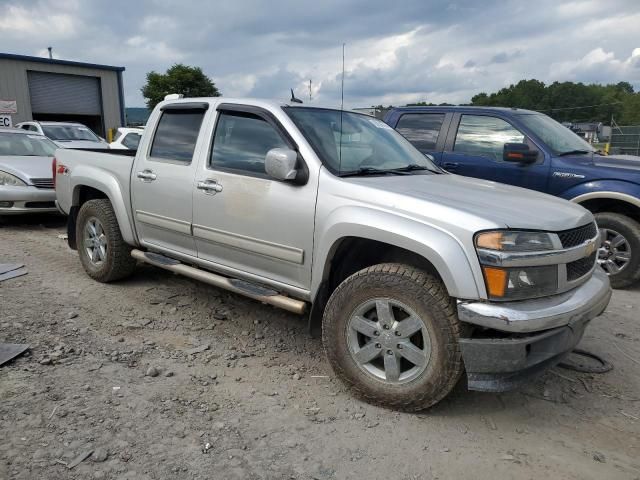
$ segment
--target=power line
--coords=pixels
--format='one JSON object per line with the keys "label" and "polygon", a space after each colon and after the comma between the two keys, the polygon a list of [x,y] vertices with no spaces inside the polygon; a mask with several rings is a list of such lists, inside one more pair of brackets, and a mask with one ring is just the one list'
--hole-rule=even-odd
{"label": "power line", "polygon": [[570,110],[583,109],[603,106],[607,106],[620,104],[624,103],[622,101],[619,101],[615,102],[607,103],[591,105],[575,107],[567,107],[548,109],[542,110],[538,110],[536,111],[543,112],[553,111]]}

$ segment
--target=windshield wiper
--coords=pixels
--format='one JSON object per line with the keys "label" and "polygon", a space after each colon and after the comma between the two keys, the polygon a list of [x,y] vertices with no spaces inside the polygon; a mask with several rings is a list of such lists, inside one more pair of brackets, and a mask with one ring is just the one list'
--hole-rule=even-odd
{"label": "windshield wiper", "polygon": [[564,156],[572,154],[586,154],[593,153],[593,152],[588,150],[574,149],[576,150],[571,150],[559,153],[558,156]]}
{"label": "windshield wiper", "polygon": [[408,174],[400,170],[392,169],[380,169],[373,167],[361,167],[361,168],[351,171],[344,172],[340,174],[341,177],[356,176],[377,175],[392,174],[401,175],[405,175]]}
{"label": "windshield wiper", "polygon": [[417,164],[411,164],[404,167],[394,168],[396,169],[390,169],[396,172],[408,172],[422,170],[430,171],[430,172],[438,174],[442,173],[443,172],[433,169],[432,169],[426,166]]}

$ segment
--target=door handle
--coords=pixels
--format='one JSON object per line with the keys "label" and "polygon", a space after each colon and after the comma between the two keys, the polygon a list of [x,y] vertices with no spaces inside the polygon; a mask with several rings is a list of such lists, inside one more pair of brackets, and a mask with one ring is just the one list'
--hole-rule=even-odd
{"label": "door handle", "polygon": [[154,172],[148,169],[139,172],[137,172],[137,177],[141,179],[143,181],[152,181],[156,180],[157,176]]}
{"label": "door handle", "polygon": [[197,189],[202,190],[207,194],[214,195],[223,191],[223,186],[215,180],[204,180],[206,181],[201,181],[197,183]]}
{"label": "door handle", "polygon": [[449,171],[457,169],[459,165],[459,163],[455,162],[445,162],[444,161],[443,166],[444,169]]}

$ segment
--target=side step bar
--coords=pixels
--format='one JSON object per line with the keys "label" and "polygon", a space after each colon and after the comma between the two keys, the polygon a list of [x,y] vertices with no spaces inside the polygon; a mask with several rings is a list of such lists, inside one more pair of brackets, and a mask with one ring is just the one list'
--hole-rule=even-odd
{"label": "side step bar", "polygon": [[283,309],[298,314],[303,314],[306,309],[306,303],[280,294],[267,288],[238,279],[234,279],[215,274],[210,272],[186,265],[178,261],[162,255],[150,252],[145,252],[135,249],[131,251],[131,256],[138,260],[208,284],[228,290]]}

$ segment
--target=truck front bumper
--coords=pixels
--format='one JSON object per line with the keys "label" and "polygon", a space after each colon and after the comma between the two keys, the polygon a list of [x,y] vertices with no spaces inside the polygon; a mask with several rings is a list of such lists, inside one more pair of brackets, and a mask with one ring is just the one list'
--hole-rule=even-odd
{"label": "truck front bumper", "polygon": [[556,364],[579,343],[589,321],[603,313],[609,302],[612,293],[607,275],[597,267],[591,278],[581,286],[569,292],[547,298],[517,302],[491,303],[458,301],[458,312],[460,320],[483,328],[476,328],[470,338],[461,338],[460,342],[468,380],[468,389],[483,391],[506,391],[517,387],[536,375]]}

